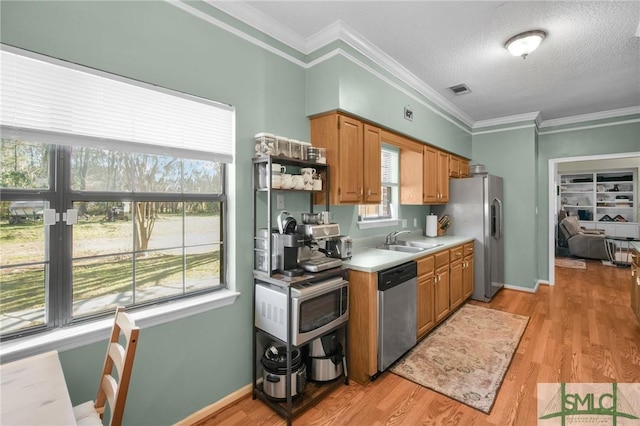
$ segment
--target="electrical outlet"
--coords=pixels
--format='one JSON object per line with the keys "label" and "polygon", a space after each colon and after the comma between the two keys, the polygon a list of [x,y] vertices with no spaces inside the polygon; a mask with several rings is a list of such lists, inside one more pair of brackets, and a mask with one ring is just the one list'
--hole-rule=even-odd
{"label": "electrical outlet", "polygon": [[417,218],[413,218],[413,226],[416,227],[418,226],[417,222]]}
{"label": "electrical outlet", "polygon": [[285,209],[284,196],[283,194],[278,194],[276,198],[277,202],[277,209],[281,210]]}
{"label": "electrical outlet", "polygon": [[404,228],[402,229],[407,228],[407,221],[406,219],[402,219],[402,228]]}

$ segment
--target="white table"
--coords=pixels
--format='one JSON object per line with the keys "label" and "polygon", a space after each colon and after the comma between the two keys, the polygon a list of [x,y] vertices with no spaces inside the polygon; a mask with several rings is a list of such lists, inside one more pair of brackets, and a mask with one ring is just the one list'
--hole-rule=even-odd
{"label": "white table", "polygon": [[0,366],[0,422],[1,426],[46,425],[76,425],[73,408],[67,388],[62,368],[56,350],[5,364]]}

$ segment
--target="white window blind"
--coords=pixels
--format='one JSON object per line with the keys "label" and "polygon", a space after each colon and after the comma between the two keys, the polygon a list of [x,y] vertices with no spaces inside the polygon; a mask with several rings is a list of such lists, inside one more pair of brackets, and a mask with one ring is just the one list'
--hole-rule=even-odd
{"label": "white window blind", "polygon": [[153,86],[121,77],[2,45],[1,58],[0,91],[2,138],[29,139],[47,143],[93,146],[203,159],[232,163],[235,138],[235,111],[231,106]]}
{"label": "white window blind", "polygon": [[385,147],[383,147],[381,151],[381,181],[384,186],[393,186],[398,184],[398,175],[397,171],[398,155],[397,151],[392,150]]}

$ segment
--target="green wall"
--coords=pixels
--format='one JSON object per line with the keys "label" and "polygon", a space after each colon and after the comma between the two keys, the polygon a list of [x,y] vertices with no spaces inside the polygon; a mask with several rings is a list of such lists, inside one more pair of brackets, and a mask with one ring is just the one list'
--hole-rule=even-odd
{"label": "green wall", "polygon": [[503,178],[504,246],[505,284],[533,288],[537,280],[536,249],[535,251],[537,237],[535,208],[536,204],[536,146],[535,127],[532,122],[527,128],[500,131],[474,135],[472,144],[473,148],[473,162],[485,165],[488,172]]}
{"label": "green wall", "polygon": [[[23,2],[1,1],[0,39],[3,43],[198,96],[230,104],[236,107],[236,130],[235,165],[231,168],[229,214],[230,223],[229,242],[231,286],[242,293],[234,305],[142,330],[125,416],[126,425],[155,425],[172,424],[251,382],[251,312],[252,258],[245,253],[252,253],[250,170],[254,133],[268,131],[299,139],[308,139],[309,130],[305,110],[306,73],[304,69],[189,14],[165,2],[78,2]],[[106,346],[106,341],[63,352],[60,355],[72,400],[76,404],[94,398]]]}
{"label": "green wall", "polygon": [[[3,43],[198,96],[230,104],[236,107],[236,133],[235,162],[230,171],[229,237],[230,286],[242,293],[234,305],[142,330],[125,417],[126,425],[169,425],[251,382],[251,276],[252,262],[251,213],[251,161],[254,133],[266,131],[304,140],[309,138],[308,115],[338,108],[486,165],[490,172],[505,177],[507,268],[506,273],[509,284],[531,287],[536,277],[545,275],[546,262],[540,254],[546,248],[545,237],[534,243],[546,221],[545,213],[535,217],[536,194],[542,213],[546,202],[546,158],[638,150],[639,124],[605,129],[540,135],[538,142],[532,129],[521,129],[474,136],[434,112],[437,108],[346,45],[340,45],[362,64],[357,64],[338,55],[307,70],[164,2],[79,2],[1,1],[0,39]],[[61,359],[74,404],[93,399],[107,341],[62,352]],[[332,208],[345,233],[360,236],[371,235],[380,231],[359,231],[355,225],[355,207]],[[415,216],[422,229],[429,206],[400,206],[401,216],[408,219],[410,229]],[[244,26],[204,3],[188,3],[237,27]],[[286,198],[287,205],[300,212],[307,208],[301,200]],[[402,111],[407,104],[414,109],[414,122],[403,120]],[[257,37],[286,51],[286,47],[254,31],[248,31]]]}
{"label": "green wall", "polygon": [[538,204],[540,213],[538,217],[539,240],[537,245],[538,255],[538,276],[542,279],[548,279],[549,275],[548,262],[548,225],[549,196],[548,192],[549,160],[554,159],[624,153],[640,153],[640,115],[636,114],[621,118],[598,121],[554,128],[544,128],[540,131],[537,163],[538,173],[537,186],[539,190],[538,195]]}

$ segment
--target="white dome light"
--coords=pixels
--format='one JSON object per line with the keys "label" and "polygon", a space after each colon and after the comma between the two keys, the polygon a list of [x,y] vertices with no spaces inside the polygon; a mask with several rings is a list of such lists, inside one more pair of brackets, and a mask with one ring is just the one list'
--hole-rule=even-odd
{"label": "white dome light", "polygon": [[546,32],[539,30],[533,30],[535,31],[530,31],[519,34],[509,39],[505,44],[505,48],[514,56],[519,56],[526,60],[526,56],[535,50],[546,36]]}

